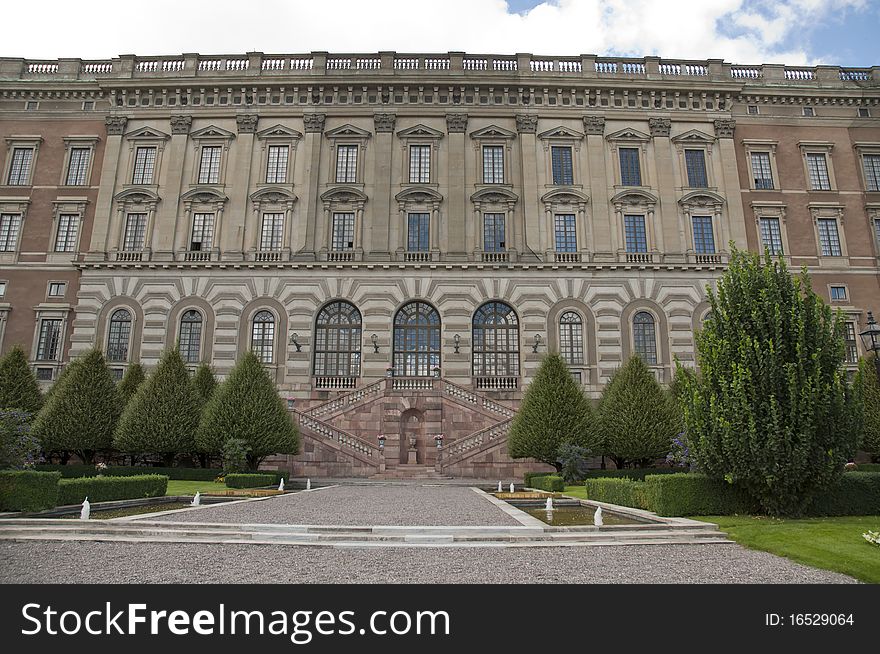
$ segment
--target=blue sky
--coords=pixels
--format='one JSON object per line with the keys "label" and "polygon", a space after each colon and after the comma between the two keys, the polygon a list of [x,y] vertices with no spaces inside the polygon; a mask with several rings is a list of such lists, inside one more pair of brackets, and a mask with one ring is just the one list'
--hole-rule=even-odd
{"label": "blue sky", "polygon": [[249,0],[244,11],[240,0],[150,0],[150,12],[138,3],[115,3],[112,12],[100,0],[40,0],[40,11],[54,18],[32,31],[33,9],[31,4],[6,2],[3,9],[4,24],[9,27],[0,46],[0,55],[51,59],[61,57],[102,59],[130,53],[141,55],[182,53],[229,54],[259,51],[275,54],[296,54],[322,50],[337,53],[366,53],[390,49],[402,53],[439,53],[456,50],[477,54],[597,55],[696,59],[719,58],[738,64],[782,63],[792,65],[824,63],[851,66],[880,65],[880,0],[543,0],[258,0]]}

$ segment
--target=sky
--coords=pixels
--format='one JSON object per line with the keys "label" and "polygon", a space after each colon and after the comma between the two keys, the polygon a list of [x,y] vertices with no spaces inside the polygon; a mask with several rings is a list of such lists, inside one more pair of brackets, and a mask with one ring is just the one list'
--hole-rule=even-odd
{"label": "sky", "polygon": [[152,55],[197,52],[204,54],[233,54],[255,51],[276,54],[306,53],[315,50],[342,53],[377,52],[381,50],[415,53],[462,51],[478,54],[509,54],[527,52],[538,55],[656,56],[692,59],[720,58],[738,64],[783,63],[790,65],[836,64],[846,66],[880,65],[880,0],[441,0],[152,0],[146,3],[88,0],[39,0],[39,15],[29,3],[9,2],[3,6],[4,37],[0,45],[0,56],[53,59],[63,57],[105,59],[124,54]]}

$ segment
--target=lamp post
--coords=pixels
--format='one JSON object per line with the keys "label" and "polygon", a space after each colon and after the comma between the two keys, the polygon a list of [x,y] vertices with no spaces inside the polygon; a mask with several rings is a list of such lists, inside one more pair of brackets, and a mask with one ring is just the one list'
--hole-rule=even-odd
{"label": "lamp post", "polygon": [[879,326],[870,310],[867,315],[867,328],[859,334],[862,340],[863,345],[866,352],[870,352],[874,354],[874,361],[876,373],[880,380],[880,324]]}

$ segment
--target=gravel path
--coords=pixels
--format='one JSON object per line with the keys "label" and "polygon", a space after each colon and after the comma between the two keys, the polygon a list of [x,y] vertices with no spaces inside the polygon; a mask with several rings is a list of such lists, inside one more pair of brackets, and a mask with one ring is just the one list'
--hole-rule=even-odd
{"label": "gravel path", "polygon": [[853,579],[840,574],[810,568],[776,556],[731,545],[673,545],[551,548],[333,548],[198,544],[4,541],[0,543],[0,583],[285,583],[683,583],[854,583]]}
{"label": "gravel path", "polygon": [[252,524],[267,524],[437,526],[519,525],[519,523],[468,487],[396,486],[372,485],[368,486],[340,486],[307,492],[295,493],[254,502],[213,506],[156,519],[174,522],[198,522]]}

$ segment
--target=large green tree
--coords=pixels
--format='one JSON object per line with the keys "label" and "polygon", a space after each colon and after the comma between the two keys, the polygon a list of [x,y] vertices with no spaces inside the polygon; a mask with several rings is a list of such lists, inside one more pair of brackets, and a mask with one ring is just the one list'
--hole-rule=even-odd
{"label": "large green tree", "polygon": [[630,465],[647,466],[657,459],[665,457],[672,450],[672,441],[680,431],[680,423],[671,393],[663,389],[650,369],[640,357],[632,356],[623,367],[616,371],[604,389],[599,409],[599,428],[605,453],[613,460],[619,469]]}
{"label": "large green tree", "polygon": [[559,458],[560,445],[570,444],[582,447],[589,453],[599,454],[600,439],[595,429],[594,413],[589,401],[573,378],[566,364],[558,354],[551,354],[544,358],[532,382],[527,387],[521,405],[512,422],[508,436],[508,453],[513,458],[532,458],[555,467],[558,472],[563,468]]}
{"label": "large green tree", "polygon": [[204,407],[212,396],[217,386],[217,381],[210,366],[206,363],[202,363],[198,368],[192,379],[192,383],[199,397],[201,406]]}
{"label": "large green tree", "polygon": [[121,402],[116,384],[101,352],[95,349],[70,363],[64,373],[55,384],[46,402],[35,419],[32,432],[41,440],[44,450],[74,451],[85,463],[92,463],[97,451],[110,449],[112,445],[113,433],[121,412]]}
{"label": "large green tree", "polygon": [[696,336],[700,376],[684,380],[687,386],[683,399],[688,441],[701,469],[711,476],[742,487],[770,514],[799,514],[821,492],[829,487],[840,477],[845,463],[854,455],[860,434],[861,410],[841,367],[844,360],[844,322],[814,292],[805,270],[800,277],[792,277],[783,260],[734,250],[728,269],[719,282],[717,293],[709,289],[712,318]]}
{"label": "large green tree", "polygon": [[43,400],[36,378],[28,362],[27,356],[20,346],[14,346],[9,352],[0,359],[0,408],[11,409],[16,409],[32,415],[37,413],[42,406]]}
{"label": "large green tree", "polygon": [[127,406],[129,402],[146,378],[144,370],[140,363],[132,363],[128,368],[118,386],[119,393],[124,407]]}
{"label": "large green tree", "polygon": [[124,410],[116,430],[114,441],[115,447],[124,452],[143,454],[155,453],[160,455],[167,466],[171,465],[176,455],[182,453],[191,453],[195,448],[195,435],[201,415],[201,404],[178,348],[170,348],[164,352],[156,369],[138,389]]}
{"label": "large green tree", "polygon": [[229,438],[242,439],[250,449],[247,456],[249,466],[255,470],[265,457],[274,454],[294,454],[299,451],[300,441],[298,432],[288,413],[284,402],[278,394],[274,384],[254,354],[248,350],[239,360],[227,379],[215,390],[205,409],[197,434],[197,445],[200,450],[212,454],[221,454],[225,444]]}
{"label": "large green tree", "polygon": [[880,461],[880,380],[878,380],[875,355],[873,354],[861,360],[860,365],[859,376],[863,410],[862,438],[860,448],[871,455],[873,461]]}

